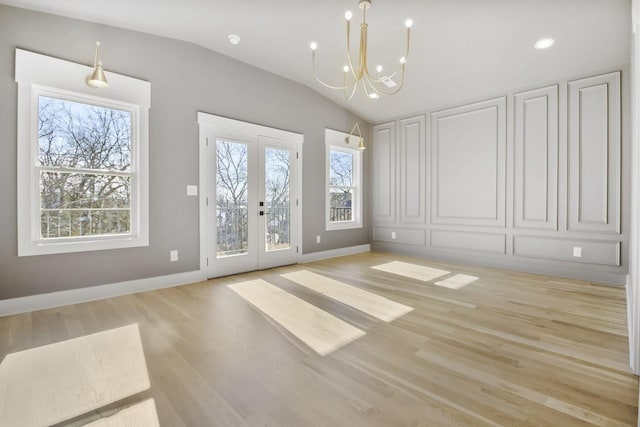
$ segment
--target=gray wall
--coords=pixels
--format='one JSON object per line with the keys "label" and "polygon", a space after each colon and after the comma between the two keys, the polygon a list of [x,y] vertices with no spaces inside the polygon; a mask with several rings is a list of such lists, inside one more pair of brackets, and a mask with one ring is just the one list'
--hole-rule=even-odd
{"label": "gray wall", "polygon": [[[370,221],[365,209],[364,229],[324,232],[324,127],[348,131],[358,118],[307,87],[192,44],[112,27],[14,8],[0,5],[0,299],[10,298],[197,270],[199,266],[198,204],[196,198],[186,196],[186,185],[198,183],[198,129],[195,113],[201,111],[305,134],[303,171],[303,252],[307,253],[369,243]],[[107,70],[150,81],[152,101],[150,116],[150,245],[143,248],[17,258],[16,203],[16,117],[17,85],[14,80],[15,47],[87,65],[92,64],[94,40],[102,41],[101,55]],[[169,263],[170,249],[180,250],[180,261]],[[323,243],[316,245],[314,237],[319,234]],[[368,191],[365,187],[364,200],[368,204]],[[366,130],[369,125],[361,120],[361,127]]]}
{"label": "gray wall", "polygon": [[[630,155],[629,94],[629,68],[625,66],[592,75],[573,77],[511,92],[464,105],[448,107],[382,123],[373,127],[372,197],[374,249],[410,254],[465,263],[480,264],[620,284],[625,283],[628,266]],[[582,248],[582,257],[573,256],[574,247]]]}

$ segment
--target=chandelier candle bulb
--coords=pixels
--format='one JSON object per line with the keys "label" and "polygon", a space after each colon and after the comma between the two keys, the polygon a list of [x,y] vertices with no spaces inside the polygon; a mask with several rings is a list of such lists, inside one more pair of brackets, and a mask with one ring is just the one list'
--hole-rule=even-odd
{"label": "chandelier candle bulb", "polygon": [[[352,55],[350,43],[351,35],[351,20],[353,16],[351,11],[345,12],[346,26],[346,46],[347,66],[343,66],[344,76],[343,86],[325,83],[317,74],[315,61],[317,45],[315,42],[311,43],[313,76],[320,84],[329,89],[342,90],[347,101],[352,99],[359,85],[371,100],[379,99],[381,95],[393,95],[399,92],[404,84],[406,58],[409,54],[411,28],[414,22],[410,19],[405,20],[406,34],[405,53],[398,68],[389,72],[385,75],[381,75],[383,68],[379,64],[375,69],[378,74],[373,77],[373,69],[370,70],[368,63],[368,45],[367,41],[368,35],[367,12],[371,5],[371,0],[359,0],[359,7],[362,11],[362,22],[360,26],[360,41],[357,56]],[[387,83],[391,81],[393,85]],[[353,60],[355,56],[357,61]]]}

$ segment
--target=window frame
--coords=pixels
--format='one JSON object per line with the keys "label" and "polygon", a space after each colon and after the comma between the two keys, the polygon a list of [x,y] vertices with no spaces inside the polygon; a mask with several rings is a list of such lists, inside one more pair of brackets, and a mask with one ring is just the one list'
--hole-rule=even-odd
{"label": "window frame", "polygon": [[[352,137],[347,133],[342,132],[329,129],[325,129],[325,227],[327,231],[354,229],[362,228],[362,209],[363,181],[362,177],[363,167],[363,152],[357,148],[358,144],[357,139]],[[350,187],[352,190],[352,219],[348,221],[330,221],[331,201],[330,189],[334,187],[345,187],[343,186],[334,186],[330,184],[330,173],[331,151],[335,151],[353,154],[353,167],[352,184]]]}
{"label": "window frame", "polygon": [[[112,87],[98,90],[88,87],[84,82],[92,69],[88,67],[50,57],[16,49],[16,80],[18,84],[18,136],[17,140],[18,158],[18,256],[27,256],[115,249],[144,246],[149,244],[148,209],[148,138],[150,95],[150,86],[148,82],[112,73],[107,74]],[[40,172],[49,168],[39,164],[39,149],[38,128],[40,96],[127,111],[131,114],[131,166],[126,174],[131,179],[130,220],[129,233],[121,234],[82,236],[67,238],[42,238],[41,229]],[[71,172],[76,169],[78,173],[89,172],[82,168],[66,168],[61,172]]]}

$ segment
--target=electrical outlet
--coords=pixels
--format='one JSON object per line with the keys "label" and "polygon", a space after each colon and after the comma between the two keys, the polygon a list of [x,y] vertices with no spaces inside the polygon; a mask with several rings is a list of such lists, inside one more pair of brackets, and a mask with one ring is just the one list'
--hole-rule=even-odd
{"label": "electrical outlet", "polygon": [[178,261],[179,257],[178,254],[178,250],[171,250],[170,253],[170,260],[171,262]]}
{"label": "electrical outlet", "polygon": [[197,196],[198,194],[198,186],[196,185],[187,185],[187,195],[190,196]]}
{"label": "electrical outlet", "polygon": [[576,257],[581,257],[582,255],[582,248],[580,247],[573,247],[573,256]]}
{"label": "electrical outlet", "polygon": [[318,235],[316,237],[316,243],[319,244],[321,243],[321,237],[322,236]]}
{"label": "electrical outlet", "polygon": [[393,231],[391,233],[391,239],[395,240],[396,238],[396,233],[397,232]]}

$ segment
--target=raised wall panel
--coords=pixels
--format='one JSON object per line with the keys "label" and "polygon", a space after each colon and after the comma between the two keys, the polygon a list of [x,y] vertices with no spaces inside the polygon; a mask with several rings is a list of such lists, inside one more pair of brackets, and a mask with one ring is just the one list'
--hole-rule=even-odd
{"label": "raised wall panel", "polygon": [[381,227],[374,227],[373,240],[380,241],[414,245],[425,246],[426,242],[426,230],[422,229],[409,229],[403,228]]}
{"label": "raised wall panel", "polygon": [[620,72],[617,72],[569,82],[568,106],[569,110],[569,162],[568,231],[603,232],[620,233],[620,186],[621,174],[620,159],[621,137],[621,114]]}
{"label": "raised wall panel", "polygon": [[400,186],[400,222],[425,224],[425,200],[427,193],[425,188],[426,164],[425,116],[421,116],[400,120],[399,168]]}
{"label": "raised wall panel", "polygon": [[461,231],[443,230],[432,230],[430,243],[433,248],[464,250],[504,255],[506,251],[506,235],[501,233],[490,233]]}
{"label": "raised wall panel", "polygon": [[519,228],[556,230],[558,221],[558,93],[558,85],[515,94],[514,175],[514,227]]}
{"label": "raised wall panel", "polygon": [[[620,241],[582,240],[516,235],[514,238],[514,255],[552,260],[556,260],[571,261],[583,263],[616,266],[620,266]],[[578,246],[581,250],[581,257],[577,257],[573,256],[573,249]]]}
{"label": "raised wall panel", "polygon": [[506,97],[491,100],[437,112],[431,114],[431,167],[432,171],[431,212],[431,224],[438,224],[505,227],[506,137]]}
{"label": "raised wall panel", "polygon": [[395,196],[396,170],[395,166],[396,156],[396,146],[395,142],[396,136],[396,131],[395,122],[385,123],[373,127],[373,159],[374,163],[373,174],[373,186],[374,222],[395,222],[396,218],[395,212],[396,204]]}

